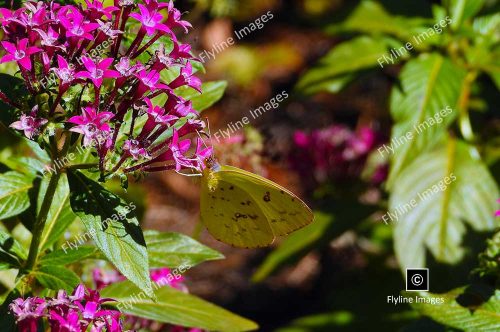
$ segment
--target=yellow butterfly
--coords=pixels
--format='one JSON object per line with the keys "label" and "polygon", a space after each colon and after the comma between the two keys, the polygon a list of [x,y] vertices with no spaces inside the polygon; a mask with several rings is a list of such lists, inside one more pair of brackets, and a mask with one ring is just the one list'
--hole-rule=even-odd
{"label": "yellow butterfly", "polygon": [[286,235],[307,225],[313,221],[313,213],[305,203],[288,190],[265,178],[235,167],[227,166],[221,166],[212,160],[202,174],[201,211],[201,220],[211,234],[218,240],[236,247],[249,248],[263,247],[272,244],[276,237]]}

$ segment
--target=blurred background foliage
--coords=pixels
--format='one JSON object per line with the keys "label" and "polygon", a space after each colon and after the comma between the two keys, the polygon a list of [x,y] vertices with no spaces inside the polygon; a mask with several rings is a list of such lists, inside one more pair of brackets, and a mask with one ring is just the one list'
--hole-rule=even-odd
{"label": "blurred background foliage", "polygon": [[[251,251],[232,248],[218,242],[198,228],[198,185],[190,179],[174,174],[156,174],[132,185],[125,194],[117,183],[108,188],[137,203],[145,228],[199,235],[200,241],[222,252],[227,259],[204,264],[187,273],[189,290],[259,323],[262,331],[296,332],[386,330],[421,331],[491,331],[500,330],[500,263],[499,222],[494,217],[500,177],[500,122],[499,111],[500,67],[500,5],[494,0],[395,1],[311,0],[176,0],[195,29],[183,40],[194,45],[195,56],[232,38],[237,42],[206,61],[203,81],[228,82],[224,97],[201,115],[209,119],[212,135],[286,90],[291,98],[251,122],[250,126],[224,140],[212,139],[220,161],[261,174],[300,194],[315,211],[316,222],[280,241],[273,248]],[[388,304],[387,296],[398,296],[405,288],[404,267],[430,267],[430,293],[420,294],[431,298],[436,293],[446,293],[444,306]],[[452,172],[458,180],[395,222],[384,224],[382,217]],[[449,105],[454,113],[398,149],[392,154],[380,154],[377,149],[408,132]],[[453,22],[405,54],[382,68],[377,60],[431,28],[448,15]],[[1,127],[0,162],[11,167],[40,167],[35,165],[9,165],[9,157],[29,150]],[[274,18],[239,41],[235,33],[270,11]],[[20,242],[29,241],[21,223],[14,232]],[[1,72],[10,72],[4,64]]]}

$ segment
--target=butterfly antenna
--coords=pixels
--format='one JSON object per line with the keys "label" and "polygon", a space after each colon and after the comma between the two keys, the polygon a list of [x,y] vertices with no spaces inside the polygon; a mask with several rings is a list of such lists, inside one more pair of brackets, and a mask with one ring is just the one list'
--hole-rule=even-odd
{"label": "butterfly antenna", "polygon": [[210,140],[210,144],[213,151],[214,151],[214,149],[211,136],[210,124],[208,118],[205,118],[205,119],[207,123],[208,136]]}
{"label": "butterfly antenna", "polygon": [[199,130],[196,130],[197,134],[203,143],[203,145],[206,147],[204,148],[208,148],[208,147],[206,143]]}

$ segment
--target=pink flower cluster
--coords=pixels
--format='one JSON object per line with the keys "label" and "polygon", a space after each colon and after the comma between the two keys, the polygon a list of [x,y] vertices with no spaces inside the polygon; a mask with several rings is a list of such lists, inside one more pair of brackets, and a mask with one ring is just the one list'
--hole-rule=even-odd
{"label": "pink flower cluster", "polygon": [[123,331],[120,320],[120,312],[116,310],[112,310],[103,308],[103,304],[114,300],[106,298],[101,298],[98,291],[90,290],[86,289],[83,285],[79,285],[69,297],[64,290],[60,290],[55,298],[46,298],[32,297],[24,299],[19,297],[10,304],[10,309],[16,318],[20,332],[36,332],[40,323],[43,318],[47,318],[51,332],[83,332],[87,331],[96,332],[102,331],[115,332],[119,332]]}
{"label": "pink flower cluster", "polygon": [[[178,274],[176,276],[169,268],[162,268],[160,269],[151,269],[150,274],[151,280],[159,286],[176,288],[187,293],[187,287],[183,284],[184,278],[183,276]],[[131,330],[164,331],[168,325],[155,322],[150,320],[129,315],[125,315],[124,325]],[[97,268],[93,270],[93,277],[97,290],[101,289],[111,284],[125,280],[125,278],[116,270],[107,271]],[[172,332],[203,332],[199,329],[191,329],[178,326],[168,326]]]}
{"label": "pink flower cluster", "polygon": [[[171,3],[160,3],[156,0],[133,1],[129,0],[114,0],[114,6],[107,7],[100,0],[85,0],[84,6],[60,5],[52,1],[28,1],[18,10],[0,9],[0,24],[4,32],[2,46],[5,52],[0,62],[16,62],[32,99],[28,101],[13,100],[0,91],[0,100],[19,108],[19,121],[12,123],[11,127],[23,132],[31,140],[43,135],[47,127],[57,128],[61,126],[80,135],[84,146],[96,148],[101,174],[118,172],[151,171],[194,169],[198,171],[204,168],[203,161],[212,153],[211,149],[203,148],[201,139],[197,138],[196,146],[191,148],[192,137],[206,126],[190,102],[179,95],[178,89],[188,87],[201,93],[201,80],[194,75],[193,63],[197,61],[191,54],[190,45],[179,42],[174,32],[178,29],[187,32],[191,24],[181,19],[181,13]],[[50,96],[47,102],[39,102],[42,93]],[[168,83],[161,77],[173,77]]]}
{"label": "pink flower cluster", "polygon": [[[322,183],[328,180],[339,181],[359,177],[365,165],[368,156],[381,142],[376,132],[367,127],[363,127],[357,133],[343,125],[336,124],[329,127],[317,130],[307,133],[300,131],[295,132],[294,137],[295,147],[291,155],[291,164],[300,174],[304,180],[316,183]],[[385,167],[380,167],[375,173],[372,179],[373,183],[380,183],[385,179],[387,171]],[[314,178],[310,179],[312,173]]]}

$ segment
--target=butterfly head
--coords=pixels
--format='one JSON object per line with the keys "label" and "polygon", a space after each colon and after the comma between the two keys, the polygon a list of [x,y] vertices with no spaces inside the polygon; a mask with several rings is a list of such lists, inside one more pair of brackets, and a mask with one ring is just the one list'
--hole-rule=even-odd
{"label": "butterfly head", "polygon": [[213,172],[219,171],[221,167],[219,163],[217,161],[214,155],[212,154],[207,158],[205,162],[208,169]]}

